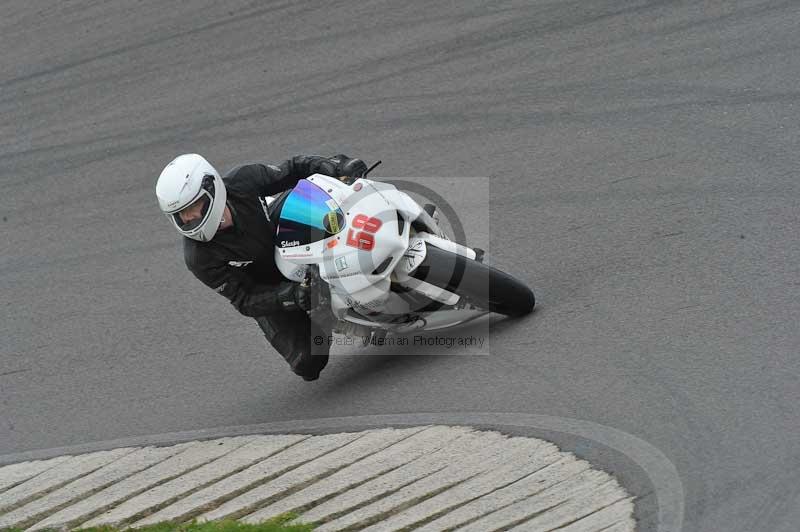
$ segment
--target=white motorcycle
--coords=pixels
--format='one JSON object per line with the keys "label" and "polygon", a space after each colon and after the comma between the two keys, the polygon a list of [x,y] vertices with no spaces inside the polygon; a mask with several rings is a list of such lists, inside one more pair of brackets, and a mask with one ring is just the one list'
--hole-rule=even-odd
{"label": "white motorcycle", "polygon": [[392,185],[362,178],[348,184],[329,176],[315,174],[301,181],[291,190],[267,201],[276,233],[275,263],[286,279],[305,283],[311,278],[320,285],[320,306],[330,308],[334,331],[352,337],[373,338],[392,333],[442,329],[462,324],[493,312],[515,317],[531,312],[535,303],[534,293],[526,285],[509,275],[482,263],[483,251],[451,241],[436,222],[434,205],[422,207],[409,196]]}

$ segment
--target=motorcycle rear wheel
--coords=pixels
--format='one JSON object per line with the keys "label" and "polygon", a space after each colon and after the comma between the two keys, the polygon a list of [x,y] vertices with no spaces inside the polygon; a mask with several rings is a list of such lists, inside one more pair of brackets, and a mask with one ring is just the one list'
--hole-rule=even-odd
{"label": "motorcycle rear wheel", "polygon": [[485,264],[471,260],[460,255],[428,245],[425,258],[412,275],[413,277],[462,296],[470,303],[479,308],[510,316],[521,316],[531,312],[535,304],[535,297],[532,290],[523,283],[510,275]]}

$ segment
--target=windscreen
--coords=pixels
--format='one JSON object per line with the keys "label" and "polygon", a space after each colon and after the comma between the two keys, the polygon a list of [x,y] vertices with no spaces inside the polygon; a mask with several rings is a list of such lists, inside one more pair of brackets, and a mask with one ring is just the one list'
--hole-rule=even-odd
{"label": "windscreen", "polygon": [[345,218],[337,203],[323,190],[307,180],[300,180],[288,196],[281,207],[276,240],[279,247],[290,247],[309,244],[327,238],[340,232],[344,227]]}

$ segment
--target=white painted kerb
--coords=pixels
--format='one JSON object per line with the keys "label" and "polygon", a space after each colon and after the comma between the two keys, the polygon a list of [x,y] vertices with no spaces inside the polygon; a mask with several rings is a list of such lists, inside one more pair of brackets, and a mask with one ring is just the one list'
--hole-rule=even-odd
{"label": "white painted kerb", "polygon": [[0,528],[21,527],[31,530],[110,524],[138,526],[164,520],[235,518],[247,522],[258,522],[289,511],[299,514],[298,521],[317,522],[320,532],[354,528],[375,531],[401,530],[409,527],[430,532],[462,528],[466,530],[558,530],[564,532],[613,530],[635,531],[633,498],[608,474],[542,440],[458,427],[432,425],[321,435],[253,435],[183,443],[167,447],[129,447],[0,467]]}

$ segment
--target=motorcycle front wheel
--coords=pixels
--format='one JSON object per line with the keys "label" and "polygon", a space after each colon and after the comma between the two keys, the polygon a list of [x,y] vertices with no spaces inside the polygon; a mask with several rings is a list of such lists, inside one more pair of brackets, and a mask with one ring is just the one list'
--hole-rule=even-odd
{"label": "motorcycle front wheel", "polygon": [[461,296],[475,307],[510,316],[520,316],[531,312],[535,304],[535,298],[532,290],[523,283],[510,275],[492,267],[451,252],[427,244],[426,257],[412,275],[413,277]]}

